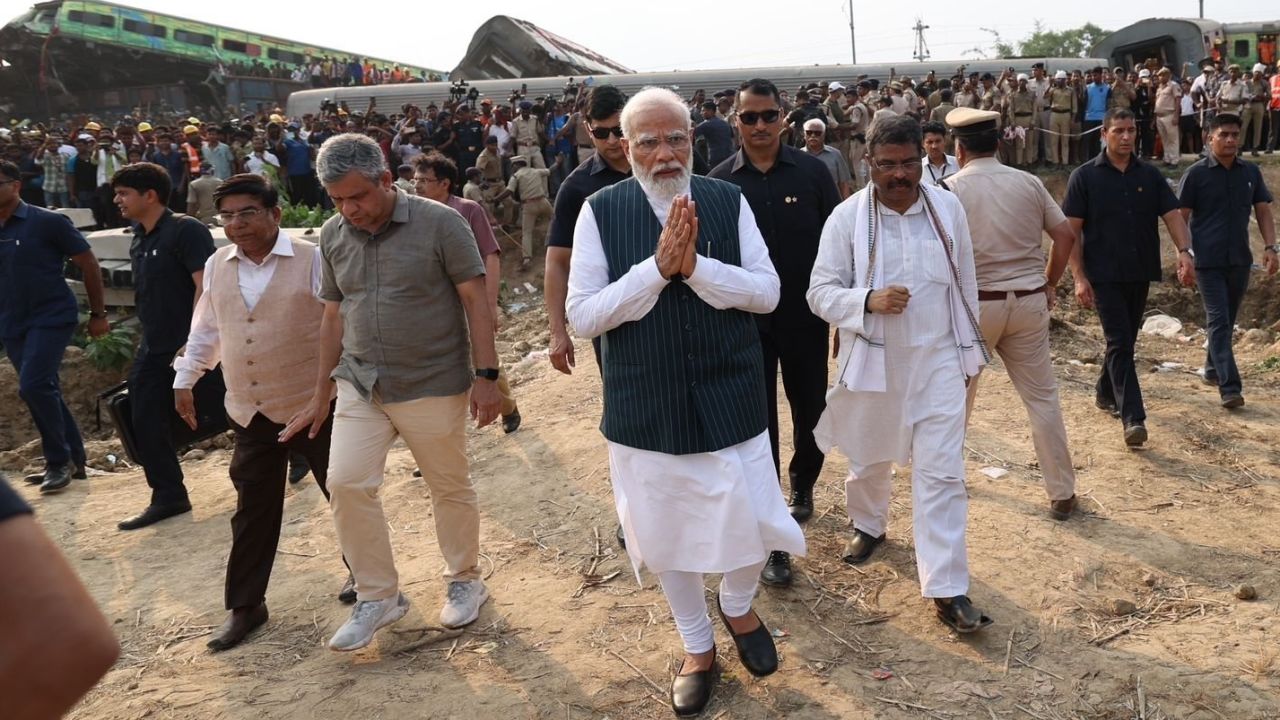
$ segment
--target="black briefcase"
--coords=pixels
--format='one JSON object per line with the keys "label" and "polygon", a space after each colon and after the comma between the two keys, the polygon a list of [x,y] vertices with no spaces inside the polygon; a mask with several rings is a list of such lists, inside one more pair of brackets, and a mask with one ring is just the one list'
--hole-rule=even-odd
{"label": "black briefcase", "polygon": [[[197,418],[197,428],[193,431],[172,408],[169,418],[174,447],[180,455],[192,445],[230,430],[224,406],[225,385],[220,366],[208,372],[197,382],[193,389]],[[104,404],[127,455],[134,464],[140,465],[127,382],[123,382],[98,394],[97,408],[99,429],[101,425],[101,409]]]}

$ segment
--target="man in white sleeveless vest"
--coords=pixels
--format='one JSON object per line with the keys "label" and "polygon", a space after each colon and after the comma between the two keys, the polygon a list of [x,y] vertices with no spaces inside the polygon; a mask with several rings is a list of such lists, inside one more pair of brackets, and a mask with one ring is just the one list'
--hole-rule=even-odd
{"label": "man in white sleeveless vest", "polygon": [[717,604],[747,670],[758,677],[773,673],[779,665],[771,634],[751,608],[760,572],[771,550],[804,555],[805,541],[781,494],[770,449],[760,340],[752,313],[771,312],[779,301],[780,283],[749,205],[734,184],[693,176],[690,116],[681,98],[667,89],[647,88],[621,110],[622,141],[635,176],[593,194],[582,209],[576,225],[566,307],[568,320],[581,337],[602,336],[604,407],[602,431],[608,441],[611,479],[627,550],[637,574],[642,564],[659,576],[687,654],[671,686],[671,707],[680,716],[698,714],[708,703],[716,679],[714,637],[705,599],[703,573],[724,573]]}
{"label": "man in white sleeveless vest", "polygon": [[[203,276],[203,291],[194,313],[184,355],[175,360],[174,396],[177,413],[194,428],[196,417],[192,389],[202,374],[221,363],[227,389],[224,404],[236,438],[228,473],[237,492],[237,509],[231,520],[233,540],[227,566],[225,604],[231,615],[207,644],[217,652],[235,646],[269,618],[264,598],[276,553],[281,526],[289,453],[305,456],[327,501],[326,477],[332,424],[330,419],[313,439],[302,433],[285,443],[278,439],[288,420],[311,401],[318,364],[317,336],[324,307],[316,296],[321,268],[316,245],[281,232],[277,190],[257,174],[241,174],[220,183],[213,198],[231,245],[220,248],[207,261]],[[339,599],[354,602],[354,583],[349,575]]]}
{"label": "man in white sleeveless vest", "polygon": [[966,215],[953,194],[921,183],[923,146],[921,126],[909,116],[892,116],[876,122],[868,137],[872,183],[836,208],[825,225],[807,297],[813,312],[839,329],[840,347],[837,377],[814,435],[822,450],[838,447],[851,460],[845,500],[854,532],[843,557],[850,565],[865,562],[885,537],[894,465],[912,464],[913,526],[919,578],[924,597],[934,599],[939,619],[959,632],[973,632],[991,623],[966,598],[969,587],[965,533],[967,507],[964,454],[966,386],[989,359],[978,326],[975,268]]}

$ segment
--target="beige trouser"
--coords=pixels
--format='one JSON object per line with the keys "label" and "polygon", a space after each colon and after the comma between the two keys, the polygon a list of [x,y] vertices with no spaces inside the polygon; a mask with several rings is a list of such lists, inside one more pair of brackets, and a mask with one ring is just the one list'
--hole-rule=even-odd
{"label": "beige trouser", "polygon": [[1026,164],[1031,165],[1037,162],[1039,158],[1039,129],[1035,126],[1029,126],[1026,130],[1026,137],[1025,141],[1026,145],[1024,155]]}
{"label": "beige trouser", "polygon": [[529,159],[530,167],[541,169],[546,167],[545,161],[540,147],[536,144],[532,145],[523,145],[518,148],[517,153]]}
{"label": "beige trouser", "polygon": [[[523,201],[521,218],[522,228],[522,250],[524,258],[531,258],[533,255],[536,237],[546,237],[553,214],[553,209],[550,202],[544,197]],[[537,233],[540,228],[541,234]]]}
{"label": "beige trouser", "polygon": [[1164,163],[1177,163],[1180,159],[1180,143],[1179,114],[1172,113],[1156,117],[1156,126],[1163,148]]}
{"label": "beige trouser", "polygon": [[1265,103],[1254,103],[1249,104],[1243,111],[1242,124],[1239,141],[1239,147],[1243,150],[1252,128],[1252,143],[1251,147],[1255,152],[1261,149],[1262,132],[1263,120],[1265,116]]}
{"label": "beige trouser", "polygon": [[507,374],[504,368],[499,368],[499,375],[496,384],[501,400],[500,415],[504,417],[513,413],[517,408],[509,383]]}
{"label": "beige trouser", "polygon": [[339,379],[327,484],[339,543],[354,576],[360,601],[394,598],[398,591],[398,575],[380,493],[387,454],[397,435],[405,441],[422,473],[430,495],[437,541],[445,564],[445,581],[466,581],[478,578],[479,519],[478,500],[468,472],[465,426],[469,410],[468,393],[444,397],[427,397],[400,403],[365,402],[350,384]]}
{"label": "beige trouser", "polygon": [[1050,134],[1046,141],[1048,160],[1051,164],[1064,165],[1070,163],[1071,132],[1072,126],[1070,113],[1050,112],[1050,130],[1058,134]]}
{"label": "beige trouser", "polygon": [[866,144],[862,141],[850,139],[849,144],[849,153],[848,155],[850,170],[852,177],[852,188],[855,192],[863,187],[864,183],[864,178],[862,172],[862,163],[866,153]]}
{"label": "beige trouser", "polygon": [[[1038,292],[1021,298],[1009,294],[1005,300],[980,301],[980,325],[985,340],[992,351],[998,353],[1029,414],[1033,442],[1049,500],[1064,500],[1074,495],[1075,479],[1049,348],[1049,314],[1045,294]],[[973,378],[967,389],[966,420],[974,405],[980,376]]]}

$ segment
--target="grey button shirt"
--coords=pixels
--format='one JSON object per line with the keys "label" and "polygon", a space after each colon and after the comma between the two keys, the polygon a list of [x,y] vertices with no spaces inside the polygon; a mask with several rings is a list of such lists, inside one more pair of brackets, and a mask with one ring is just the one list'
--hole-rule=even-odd
{"label": "grey button shirt", "polygon": [[343,324],[343,352],[331,377],[350,382],[366,401],[403,402],[430,396],[451,396],[467,391],[473,382],[468,327],[456,285],[485,274],[474,236],[466,221],[450,207],[406,194],[397,188],[395,206],[389,223],[373,235],[336,216],[326,222],[319,233],[322,264],[321,300],[339,302]]}

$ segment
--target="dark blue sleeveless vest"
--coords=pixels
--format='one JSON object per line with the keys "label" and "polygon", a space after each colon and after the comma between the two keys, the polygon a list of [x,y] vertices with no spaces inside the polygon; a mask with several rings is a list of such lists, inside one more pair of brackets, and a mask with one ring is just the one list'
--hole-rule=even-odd
{"label": "dark blue sleeveless vest", "polygon": [[[602,345],[604,411],[601,429],[608,440],[630,447],[676,455],[710,452],[741,443],[766,431],[767,419],[762,353],[754,316],[742,310],[717,310],[705,302],[684,282],[676,280],[663,289],[655,306],[645,317],[604,333]],[[610,283],[616,281],[636,264],[653,256],[662,228],[638,182],[633,177],[595,193],[588,200],[596,219],[608,265]],[[698,254],[732,265],[742,265],[738,225],[741,191],[730,183],[694,175],[691,190],[699,221]]]}

